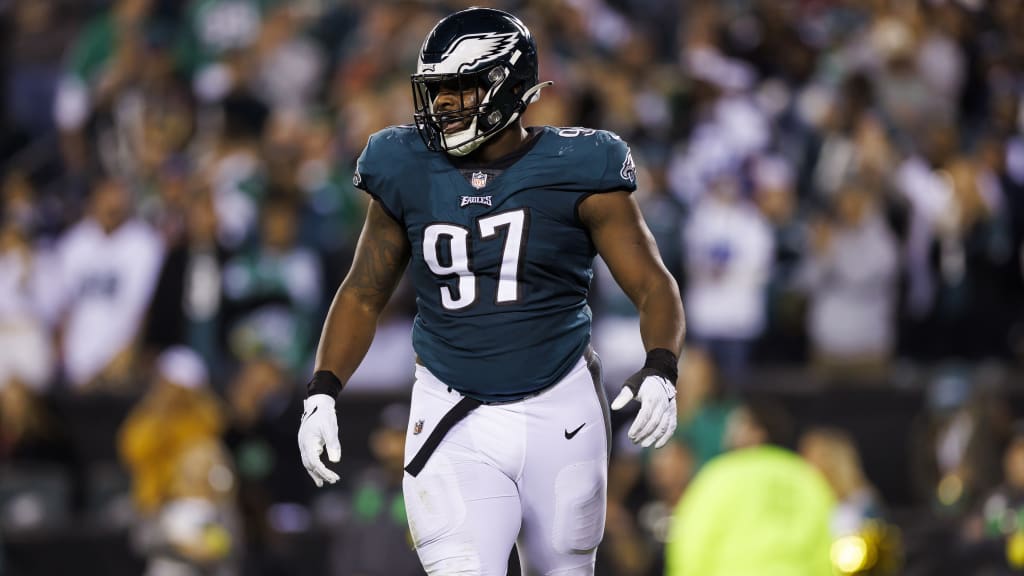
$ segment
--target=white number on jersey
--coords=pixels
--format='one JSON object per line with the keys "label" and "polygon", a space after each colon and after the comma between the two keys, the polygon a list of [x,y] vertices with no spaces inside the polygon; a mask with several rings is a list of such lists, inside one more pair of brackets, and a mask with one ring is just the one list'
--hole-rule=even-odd
{"label": "white number on jersey", "polygon": [[[476,277],[470,268],[469,247],[469,230],[461,226],[446,223],[430,224],[425,228],[423,245],[424,259],[432,273],[442,278],[457,277],[455,294],[450,286],[440,287],[442,307],[449,310],[461,310],[476,302],[477,292]],[[518,209],[479,218],[477,222],[481,239],[491,239],[504,231],[504,239],[495,304],[515,303],[519,298],[518,276],[524,245],[527,217],[526,209]],[[447,243],[451,261],[441,263],[441,242]]]}

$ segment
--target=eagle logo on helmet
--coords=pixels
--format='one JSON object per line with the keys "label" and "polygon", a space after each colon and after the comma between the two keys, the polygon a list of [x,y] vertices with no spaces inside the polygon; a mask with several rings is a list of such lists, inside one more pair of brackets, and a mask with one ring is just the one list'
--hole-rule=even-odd
{"label": "eagle logo on helmet", "polygon": [[461,62],[464,67],[470,69],[474,68],[479,64],[497,59],[513,51],[517,38],[517,33],[486,33],[482,34],[474,34],[461,37],[442,56],[442,62],[452,57],[457,62]]}
{"label": "eagle logo on helmet", "polygon": [[506,33],[490,32],[462,36],[457,40],[442,54],[439,62],[431,64],[420,62],[420,73],[456,73],[474,69],[481,64],[499,59],[513,51],[517,41],[517,34],[510,32]]}

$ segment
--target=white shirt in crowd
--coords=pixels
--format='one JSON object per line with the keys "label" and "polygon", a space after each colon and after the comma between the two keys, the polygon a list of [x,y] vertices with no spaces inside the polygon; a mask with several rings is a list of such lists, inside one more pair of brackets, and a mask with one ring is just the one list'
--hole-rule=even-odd
{"label": "white shirt in crowd", "polygon": [[688,328],[699,338],[751,339],[757,337],[763,330],[765,322],[765,290],[773,262],[774,241],[769,225],[757,208],[745,201],[726,201],[710,193],[698,202],[684,229],[688,277],[685,299]]}
{"label": "white shirt in crowd", "polygon": [[810,256],[802,273],[802,279],[810,289],[811,301],[807,320],[809,336],[815,350],[833,356],[854,359],[860,357],[890,354],[895,343],[895,316],[896,282],[898,270],[898,250],[896,241],[886,224],[878,214],[868,215],[858,227],[834,230],[830,245],[824,255]]}
{"label": "white shirt in crowd", "polygon": [[46,326],[45,301],[47,282],[44,276],[45,267],[40,266],[40,259],[32,249],[0,251],[0,386],[7,385],[10,381],[15,380],[35,390],[43,390],[49,382],[52,375],[53,359],[52,343]]}
{"label": "white shirt in crowd", "polygon": [[108,236],[94,220],[85,219],[66,232],[58,248],[62,303],[65,317],[62,356],[67,377],[73,386],[82,386],[94,378],[135,338],[152,296],[163,259],[163,244],[155,230],[141,220],[128,220]]}

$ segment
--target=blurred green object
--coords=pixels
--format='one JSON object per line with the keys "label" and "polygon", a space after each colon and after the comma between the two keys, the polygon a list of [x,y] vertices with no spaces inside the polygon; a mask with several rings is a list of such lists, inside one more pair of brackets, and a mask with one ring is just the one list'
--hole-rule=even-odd
{"label": "blurred green object", "polygon": [[732,451],[715,458],[701,469],[678,505],[666,549],[667,576],[820,576],[831,571],[829,557],[831,542],[829,522],[835,502],[831,489],[819,473],[796,454],[779,447],[764,445]]}
{"label": "blurred green object", "polygon": [[266,478],[273,467],[275,460],[275,456],[272,449],[265,441],[249,441],[241,445],[237,451],[236,459],[239,475],[244,478],[257,480]]}

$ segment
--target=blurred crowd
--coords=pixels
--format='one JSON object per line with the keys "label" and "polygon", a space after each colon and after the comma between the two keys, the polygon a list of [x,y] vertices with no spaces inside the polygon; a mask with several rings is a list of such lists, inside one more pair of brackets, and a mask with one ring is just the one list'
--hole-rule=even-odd
{"label": "blurred crowd", "polygon": [[[412,574],[400,494],[403,406],[388,406],[367,432],[368,465],[352,472],[343,491],[314,497],[293,446],[300,397],[326,308],[351,259],[367,200],[350,185],[355,160],[371,132],[412,120],[410,77],[423,36],[441,16],[475,2],[324,0],[0,0],[0,448],[0,456],[16,473],[41,462],[72,469],[63,491],[82,509],[82,485],[117,487],[117,470],[129,473],[131,501],[103,500],[107,517],[133,527],[133,544],[156,574],[291,574],[295,566],[274,565],[275,533],[330,526],[330,562],[339,574]],[[915,504],[951,522],[963,565],[988,575],[1024,562],[1024,430],[992,384],[1024,361],[1024,33],[1024,2],[1007,0],[503,0],[481,3],[514,11],[531,27],[540,48],[541,78],[556,82],[526,114],[527,123],[612,129],[630,143],[639,168],[638,200],[685,300],[690,350],[682,360],[679,440],[658,453],[634,453],[625,441],[616,444],[603,569],[618,576],[661,574],[672,514],[692,475],[730,446],[729,434],[766,366],[804,369],[822,382],[851,380],[889,387],[902,374],[928,374],[926,407],[913,432]],[[826,422],[781,442],[821,469],[839,505],[830,521],[837,539],[860,532],[880,550],[894,545],[879,494],[863,473],[856,439]],[[403,392],[411,385],[411,294],[402,284],[348,393]],[[593,286],[594,339],[606,362],[609,387],[634,370],[643,356],[633,309],[599,262]],[[90,398],[126,398],[131,409],[107,439],[118,465],[97,470],[73,454],[60,407]],[[0,514],[0,527],[21,526],[45,515],[22,508]],[[409,569],[361,564],[367,557],[391,559]]]}

